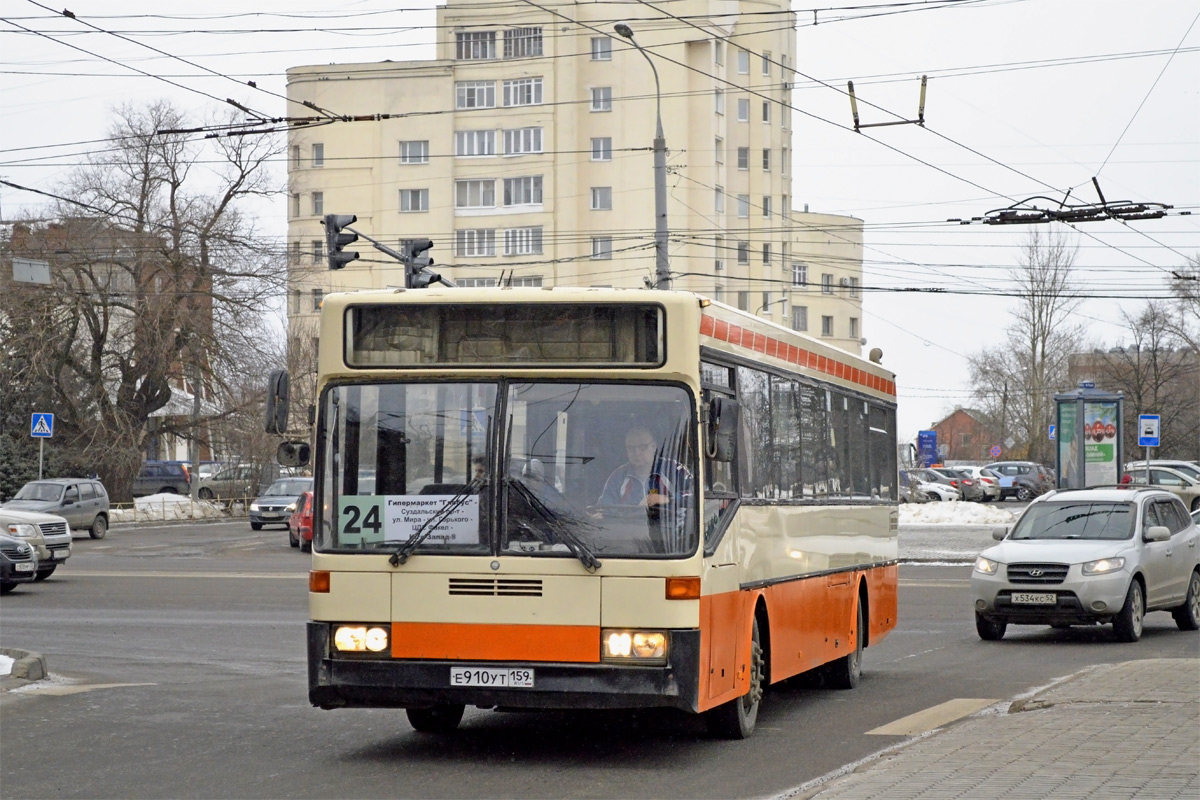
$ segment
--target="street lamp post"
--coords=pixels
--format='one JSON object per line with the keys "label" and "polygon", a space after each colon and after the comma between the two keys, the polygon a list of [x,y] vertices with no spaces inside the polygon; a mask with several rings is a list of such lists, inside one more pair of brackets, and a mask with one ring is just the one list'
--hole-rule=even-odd
{"label": "street lamp post", "polygon": [[667,152],[661,117],[661,88],[657,71],[654,62],[635,39],[632,29],[626,23],[619,23],[614,26],[615,32],[632,43],[648,62],[651,67],[655,82],[656,92],[656,134],[653,143],[655,204],[656,289],[670,289],[670,276],[668,254],[668,236],[666,196],[666,160]]}

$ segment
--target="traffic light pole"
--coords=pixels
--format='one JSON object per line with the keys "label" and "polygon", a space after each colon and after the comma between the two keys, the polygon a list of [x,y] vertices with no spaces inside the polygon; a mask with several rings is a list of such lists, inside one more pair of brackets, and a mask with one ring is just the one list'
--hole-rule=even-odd
{"label": "traffic light pole", "polygon": [[345,230],[370,243],[378,250],[394,258],[405,266],[405,288],[423,288],[434,281],[449,287],[455,287],[454,283],[433,272],[426,269],[427,265],[433,262],[427,258],[424,264],[415,264],[419,255],[432,248],[432,242],[428,240],[416,240],[424,245],[419,251],[407,252],[413,248],[406,248],[406,252],[402,253],[395,250],[367,235],[347,225],[341,225],[338,230]]}

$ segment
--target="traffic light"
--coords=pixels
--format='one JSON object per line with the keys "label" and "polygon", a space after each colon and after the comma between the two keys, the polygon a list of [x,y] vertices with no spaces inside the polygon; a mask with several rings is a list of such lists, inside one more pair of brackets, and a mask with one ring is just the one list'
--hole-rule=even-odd
{"label": "traffic light", "polygon": [[434,262],[428,251],[433,247],[433,242],[428,239],[415,239],[404,243],[404,258],[407,288],[425,288],[431,283],[441,281],[441,275],[428,269]]}
{"label": "traffic light", "polygon": [[325,228],[328,264],[329,270],[337,270],[342,268],[348,263],[359,258],[359,252],[344,251],[344,247],[358,240],[358,234],[351,232],[343,233],[341,229],[356,222],[356,215],[333,214],[323,216],[323,224]]}

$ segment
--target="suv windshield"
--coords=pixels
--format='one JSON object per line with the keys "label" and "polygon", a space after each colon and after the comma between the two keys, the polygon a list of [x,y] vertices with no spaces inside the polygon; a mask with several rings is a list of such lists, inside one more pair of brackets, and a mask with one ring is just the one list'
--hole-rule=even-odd
{"label": "suv windshield", "polygon": [[330,516],[318,526],[318,549],[427,554],[520,554],[529,556],[577,558],[587,564],[604,557],[676,557],[694,552],[697,542],[692,486],[696,457],[692,396],[679,386],[606,383],[453,383],[449,382],[334,386],[322,398],[321,437],[322,482],[317,513]]}
{"label": "suv windshield", "polygon": [[1010,539],[1077,539],[1118,540],[1127,539],[1132,536],[1135,517],[1135,507],[1133,503],[1119,502],[1045,502],[1032,504],[1015,526]]}
{"label": "suv windshield", "polygon": [[57,501],[61,498],[64,488],[61,484],[41,482],[27,483],[20,489],[13,499],[18,500],[51,501]]}

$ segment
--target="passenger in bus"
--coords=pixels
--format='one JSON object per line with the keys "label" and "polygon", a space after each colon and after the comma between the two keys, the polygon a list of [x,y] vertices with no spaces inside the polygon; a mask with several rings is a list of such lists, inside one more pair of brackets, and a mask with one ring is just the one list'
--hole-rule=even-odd
{"label": "passenger in bus", "polygon": [[674,460],[659,454],[657,441],[649,428],[635,424],[625,435],[626,462],[610,473],[599,499],[600,506],[635,505],[649,508],[674,504],[680,506],[690,499],[692,492],[692,476],[686,468]]}
{"label": "passenger in bus", "polygon": [[486,458],[480,454],[472,459],[473,475],[475,481],[485,482],[487,478]]}

